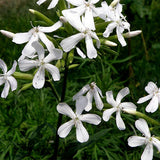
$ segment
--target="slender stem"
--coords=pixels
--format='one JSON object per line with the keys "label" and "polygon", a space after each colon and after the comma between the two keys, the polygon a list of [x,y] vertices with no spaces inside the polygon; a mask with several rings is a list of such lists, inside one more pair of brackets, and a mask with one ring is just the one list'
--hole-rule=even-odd
{"label": "slender stem", "polygon": [[[59,114],[58,120],[57,124],[56,135],[54,146],[55,146],[54,150],[54,154],[52,158],[54,159],[52,160],[56,160],[57,159],[59,144],[59,135],[57,133],[58,128],[59,128],[62,123],[62,114]],[[65,98],[66,89],[67,83],[68,69],[68,63],[67,65],[68,57],[68,53],[65,61],[65,65],[64,78],[62,89],[61,100],[61,102],[63,102]]]}
{"label": "slender stem", "polygon": [[148,116],[140,112],[136,111],[129,110],[125,109],[124,111],[128,113],[136,116],[140,118],[142,118],[154,125],[158,125],[159,127],[160,123],[160,122],[151,118]]}

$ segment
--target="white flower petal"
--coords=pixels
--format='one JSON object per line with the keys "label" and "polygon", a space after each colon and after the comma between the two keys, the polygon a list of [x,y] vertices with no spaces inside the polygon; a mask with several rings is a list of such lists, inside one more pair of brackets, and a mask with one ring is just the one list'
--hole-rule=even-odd
{"label": "white flower petal", "polygon": [[91,110],[92,108],[93,94],[92,90],[89,90],[87,94],[86,95],[88,102],[86,108],[85,106],[85,111],[87,111],[87,112]]}
{"label": "white flower petal", "polygon": [[33,60],[23,59],[25,60],[20,60],[18,64],[19,64],[19,69],[22,71],[27,71],[33,68],[38,66],[39,63],[37,61]]}
{"label": "white flower petal", "polygon": [[64,39],[65,40],[62,40],[60,44],[64,51],[67,52],[68,52],[76,46],[79,42],[80,41],[86,36],[82,33],[77,33],[79,34],[76,34]]}
{"label": "white flower petal", "polygon": [[126,88],[121,89],[118,94],[116,98],[116,102],[119,104],[124,97],[130,93],[128,92],[130,92],[128,87],[124,87]]}
{"label": "white flower petal", "polygon": [[82,143],[88,141],[89,137],[89,135],[87,131],[84,127],[81,121],[76,121],[76,137],[78,141]]}
{"label": "white flower petal", "polygon": [[3,90],[1,94],[2,99],[3,98],[6,98],[7,97],[9,92],[10,86],[9,82],[6,80],[5,83]]}
{"label": "white flower petal", "polygon": [[59,103],[57,106],[57,111],[62,114],[67,116],[73,119],[77,118],[76,117],[75,113],[73,111],[68,104],[64,103]]}
{"label": "white flower petal", "polygon": [[155,145],[159,152],[160,152],[160,141],[157,139],[153,137],[152,136],[152,141],[154,145]]}
{"label": "white flower petal", "polygon": [[45,57],[44,56],[45,51],[43,47],[39,42],[36,41],[32,43],[32,47],[36,50],[38,54],[39,60],[41,60]]}
{"label": "white flower petal", "polygon": [[85,31],[85,28],[81,21],[80,16],[78,13],[74,12],[73,13],[73,9],[68,9],[70,10],[63,10],[62,13],[70,24],[79,31],[81,32]]}
{"label": "white flower petal", "polygon": [[86,44],[87,54],[88,58],[93,59],[91,58],[96,58],[97,56],[97,51],[94,46],[93,43],[92,38],[88,35],[87,34],[85,40]]}
{"label": "white flower petal", "polygon": [[38,27],[39,31],[46,33],[50,33],[57,30],[58,29],[62,26],[62,22],[60,21],[57,22],[53,25],[49,27]]}
{"label": "white flower petal", "polygon": [[57,60],[62,58],[63,52],[61,49],[55,49],[57,48],[53,49],[53,52],[48,54],[44,59],[43,61],[46,63],[48,63],[54,60]]}
{"label": "white flower petal", "polygon": [[0,77],[0,86],[5,83],[5,81],[4,77]]}
{"label": "white flower petal", "polygon": [[94,21],[92,9],[89,7],[87,7],[85,13],[85,18],[84,25],[88,28],[92,30],[95,30],[95,26]]}
{"label": "white flower petal", "polygon": [[136,107],[137,109],[136,105],[131,102],[124,102],[120,104],[120,108],[121,106],[122,110],[125,109],[135,110],[136,112]]}
{"label": "white flower petal", "polygon": [[100,41],[96,33],[94,32],[90,32],[91,37],[95,39],[96,39],[96,44],[97,48],[100,48]]}
{"label": "white flower petal", "polygon": [[12,92],[13,91],[17,89],[17,83],[16,79],[12,76],[8,76],[7,78],[10,84]]}
{"label": "white flower petal", "polygon": [[80,116],[80,120],[84,122],[90,123],[91,124],[98,125],[101,121],[101,117],[95,114],[84,114]]}
{"label": "white flower petal", "polygon": [[139,120],[136,120],[135,125],[138,130],[143,134],[146,136],[144,137],[151,137],[150,131],[149,130],[148,125],[146,121],[144,119],[140,118]]}
{"label": "white flower petal", "polygon": [[113,92],[111,91],[107,91],[106,94],[106,99],[108,103],[114,107],[117,107],[118,104],[116,102],[113,97]]}
{"label": "white flower petal", "polygon": [[84,0],[77,0],[79,1],[75,0],[65,0],[69,3],[70,3],[75,6],[79,6],[83,4],[84,4]]}
{"label": "white flower petal", "polygon": [[47,0],[38,0],[37,3],[39,5],[40,5],[46,1]]}
{"label": "white flower petal", "polygon": [[77,46],[76,48],[77,52],[82,58],[86,58],[86,56]]}
{"label": "white flower petal", "polygon": [[101,99],[99,94],[98,94],[97,90],[95,91],[94,89],[94,97],[96,105],[96,106],[99,110],[103,110],[102,109],[104,105]]}
{"label": "white flower petal", "polygon": [[14,73],[16,69],[17,63],[14,59],[14,62],[12,67],[7,73],[7,75],[10,75]]}
{"label": "white flower petal", "polygon": [[50,9],[54,8],[57,4],[59,0],[52,0],[49,6],[48,5],[48,9]]}
{"label": "white flower petal", "polygon": [[107,122],[110,118],[113,113],[116,112],[116,108],[109,108],[111,109],[107,109],[103,112],[103,116],[102,116],[104,121],[106,121]]}
{"label": "white flower petal", "polygon": [[45,64],[45,69],[51,74],[54,81],[59,81],[60,80],[60,76],[59,69],[55,66],[51,64],[47,63],[49,64]]}
{"label": "white flower petal", "polygon": [[147,101],[153,97],[153,95],[151,94],[148,95],[141,98],[138,98],[140,99],[136,102],[139,104],[143,103]]}
{"label": "white flower petal", "polygon": [[81,96],[87,92],[90,88],[90,86],[88,84],[86,85],[77,93],[73,96],[73,102],[75,100],[80,96]]}
{"label": "white flower petal", "polygon": [[1,58],[0,61],[0,68],[2,69],[3,73],[6,73],[7,71],[7,65],[5,63]]}
{"label": "white flower petal", "polygon": [[76,100],[76,105],[75,103],[76,107],[76,115],[80,115],[83,111],[87,105],[88,101],[86,97],[84,96],[79,96]]}
{"label": "white flower petal", "polygon": [[64,138],[68,135],[72,128],[74,124],[74,120],[71,120],[61,125],[58,129],[58,135],[62,138]]}
{"label": "white flower petal", "polygon": [[38,70],[34,76],[33,80],[32,84],[33,82],[33,87],[37,89],[39,89],[43,87],[45,82],[45,70],[43,66],[40,66]]}
{"label": "white flower petal", "polygon": [[123,47],[127,45],[125,40],[122,34],[122,32],[121,32],[119,27],[117,27],[116,30],[117,35],[118,39],[122,46]]}
{"label": "white flower petal", "polygon": [[41,40],[46,46],[49,52],[52,52],[54,48],[55,48],[53,44],[46,36],[43,32],[39,32],[38,34],[40,39],[41,39]]}
{"label": "white flower petal", "polygon": [[14,36],[12,42],[16,43],[17,44],[22,44],[28,42],[32,35],[30,31],[28,32],[22,33],[18,33],[14,34]]}
{"label": "white flower petal", "polygon": [[132,136],[128,138],[128,145],[131,147],[135,147],[140,146],[146,143],[146,138],[144,137],[136,136]]}
{"label": "white flower petal", "polygon": [[142,160],[152,160],[153,158],[153,145],[150,143],[148,143],[145,148],[142,154],[141,159]]}
{"label": "white flower petal", "polygon": [[158,98],[155,94],[155,97],[154,95],[150,102],[147,106],[146,108],[146,112],[154,113],[158,108],[159,104],[158,103]]}
{"label": "white flower petal", "polygon": [[158,88],[156,84],[152,82],[149,82],[145,88],[145,89],[148,94],[152,94],[154,92],[158,90]]}
{"label": "white flower petal", "polygon": [[103,32],[103,36],[107,38],[108,36],[109,38],[110,33],[112,33],[114,28],[118,25],[117,24],[116,22],[111,22],[107,27],[104,33]]}
{"label": "white flower petal", "polygon": [[22,51],[22,54],[30,58],[31,57],[35,54],[36,50],[32,47],[32,43],[36,41],[38,41],[38,35],[36,34],[34,34],[30,39],[29,41],[25,46]]}
{"label": "white flower petal", "polygon": [[126,127],[125,126],[124,122],[121,117],[120,112],[121,111],[117,111],[116,114],[116,123],[119,130],[125,130]]}
{"label": "white flower petal", "polygon": [[95,4],[101,0],[90,0],[90,3]]}

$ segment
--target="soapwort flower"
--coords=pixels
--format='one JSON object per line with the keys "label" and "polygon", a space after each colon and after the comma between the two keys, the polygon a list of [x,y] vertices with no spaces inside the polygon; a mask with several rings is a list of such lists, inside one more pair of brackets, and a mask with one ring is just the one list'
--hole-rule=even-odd
{"label": "soapwort flower", "polygon": [[115,28],[116,28],[116,31],[118,39],[122,46],[126,46],[126,43],[124,38],[122,34],[126,28],[129,32],[130,30],[130,25],[127,21],[126,19],[122,14],[122,4],[121,4],[118,2],[114,7],[110,6],[108,6],[108,4],[106,2],[102,2],[102,5],[103,11],[100,16],[102,18],[107,22],[110,22],[106,28],[106,29],[103,34],[103,36],[107,38],[107,36],[108,38]]}
{"label": "soapwort flower", "polygon": [[131,102],[121,102],[121,101],[125,96],[129,94],[129,89],[130,88],[126,87],[122,89],[121,89],[118,94],[116,98],[116,100],[114,100],[113,96],[113,92],[111,91],[107,91],[106,94],[106,99],[108,103],[113,107],[109,109],[106,109],[103,113],[103,119],[104,121],[108,121],[113,113],[116,112],[116,123],[119,130],[124,130],[126,128],[124,123],[121,117],[121,112],[127,110],[127,111],[129,110],[136,111],[136,106]]}
{"label": "soapwort flower", "polygon": [[24,59],[19,61],[19,67],[21,71],[27,71],[35,67],[39,67],[35,75],[34,74],[33,83],[34,88],[35,88],[39,89],[43,87],[45,82],[45,70],[46,70],[51,74],[54,81],[56,81],[60,80],[60,76],[59,69],[55,66],[49,63],[52,62],[50,61],[61,59],[63,54],[62,50],[54,48],[45,58],[45,51],[41,44],[38,42],[33,42],[32,45],[37,52],[38,54],[38,59],[34,60],[30,59]]}
{"label": "soapwort flower", "polygon": [[86,19],[88,28],[92,30],[95,30],[94,16],[98,15],[95,5],[95,4],[99,2],[101,0],[87,0],[89,1],[81,0],[76,1],[74,0],[65,0],[68,2],[75,6],[76,6],[76,8],[72,8],[67,10],[68,11],[74,12],[79,14],[80,16],[84,14],[85,18]]}
{"label": "soapwort flower", "polygon": [[156,111],[157,110],[160,103],[160,90],[155,83],[151,82],[149,82],[145,88],[146,91],[149,95],[143,97],[139,99],[137,103],[139,103],[139,104],[147,101],[151,99],[151,100],[147,106],[146,108],[146,112],[150,112],[152,113]]}
{"label": "soapwort flower", "polygon": [[[50,9],[54,8],[57,4],[59,0],[52,0],[49,6],[48,5],[48,9]],[[39,5],[40,5],[46,1],[47,0],[38,0],[37,3]]]}
{"label": "soapwort flower", "polygon": [[101,97],[103,97],[101,90],[98,88],[95,82],[90,83],[92,84],[88,84],[83,87],[78,93],[73,96],[73,100],[75,100],[79,98],[81,96],[85,94],[86,94],[86,97],[88,101],[86,108],[85,106],[85,111],[90,111],[92,108],[92,104],[93,98],[95,99],[95,103],[97,108],[100,110],[102,110],[102,109],[104,105],[101,99]]}
{"label": "soapwort flower", "polygon": [[135,125],[138,130],[144,135],[144,137],[138,136],[132,136],[128,138],[128,145],[131,147],[135,147],[143,145],[147,145],[146,146],[142,154],[141,159],[142,160],[152,160],[153,158],[153,145],[157,148],[160,153],[160,141],[156,138],[153,136],[151,136],[151,134],[149,130],[147,122],[143,119],[138,119],[140,120],[136,120]]}
{"label": "soapwort flower", "polygon": [[58,134],[61,138],[65,138],[68,135],[74,125],[76,128],[76,137],[78,141],[82,143],[88,141],[89,137],[89,135],[87,131],[83,125],[82,122],[86,122],[91,124],[98,125],[101,121],[101,117],[95,114],[82,114],[83,111],[87,104],[87,98],[82,96],[80,96],[76,101],[76,112],[74,113],[72,109],[65,103],[61,103],[57,105],[57,110],[58,112],[67,116],[71,118],[71,120],[61,125],[58,129]]}
{"label": "soapwort flower", "polygon": [[0,60],[0,68],[1,68],[3,72],[4,73],[0,74],[0,85],[5,84],[4,87],[3,92],[2,90],[1,96],[2,98],[6,98],[8,95],[10,87],[11,87],[12,92],[13,91],[17,89],[17,83],[16,79],[11,75],[15,72],[17,64],[17,63],[15,60],[12,67],[7,73],[7,66],[3,60],[1,58]]}
{"label": "soapwort flower", "polygon": [[[92,30],[88,28],[87,24],[87,20],[86,18],[82,16],[82,22],[79,15],[80,14],[74,13],[74,14],[70,12],[64,10],[63,12],[62,12],[65,17],[70,24],[80,32],[81,33],[78,33],[62,40],[60,44],[65,52],[69,52],[71,49],[75,48],[75,47],[81,40],[85,38],[86,47],[87,51],[87,55],[90,59],[98,57],[97,56],[97,51],[94,46],[92,38],[94,38],[96,40],[97,44],[97,48],[101,47],[100,46],[100,42],[99,39],[96,34],[96,33],[92,31]],[[84,53],[78,48],[77,49],[77,53],[83,58],[85,58],[86,57]]]}
{"label": "soapwort flower", "polygon": [[45,27],[37,26],[39,27],[34,27],[30,30],[27,32],[22,33],[18,33],[14,34],[13,39],[12,41],[17,44],[22,44],[28,42],[25,46],[23,50],[22,51],[22,55],[29,57],[32,57],[35,53],[36,51],[32,45],[33,42],[41,40],[46,46],[49,52],[52,52],[54,49],[55,48],[53,44],[47,37],[44,33],[50,33],[56,30],[62,26],[62,23],[59,21],[57,22],[53,25],[49,27]]}

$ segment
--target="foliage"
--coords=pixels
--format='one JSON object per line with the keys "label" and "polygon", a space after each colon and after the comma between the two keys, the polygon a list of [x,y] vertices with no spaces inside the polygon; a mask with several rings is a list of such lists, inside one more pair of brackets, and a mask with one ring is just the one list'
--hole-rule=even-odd
{"label": "foliage", "polygon": [[[96,59],[82,59],[74,53],[73,63],[78,65],[78,67],[69,69],[66,95],[65,100],[74,109],[74,103],[71,97],[80,90],[84,85],[94,81],[101,88],[103,95],[109,90],[113,90],[116,95],[122,87],[129,86],[131,93],[125,100],[136,103],[139,97],[146,94],[144,88],[149,80],[155,82],[160,86],[159,75],[160,67],[159,63],[160,59],[159,53],[160,47],[160,25],[159,21],[160,13],[160,5],[157,0],[122,0],[125,9],[124,11],[127,15],[127,19],[131,24],[133,30],[138,28],[143,30],[143,35],[128,40],[128,46],[123,48],[119,45],[118,47],[112,48],[113,52],[109,52],[106,46],[101,46],[106,48],[106,52],[102,52]],[[0,160],[47,160],[52,158],[54,152],[53,148],[54,144],[58,114],[56,110],[57,102],[48,82],[43,89],[36,90],[32,87],[25,91],[19,92],[17,91],[10,93],[6,100],[1,98],[0,103]],[[103,122],[98,126],[92,126],[87,124],[87,130],[91,136],[88,142],[81,144],[76,141],[74,129],[66,139],[60,139],[59,159],[68,160],[74,159],[79,160],[85,159],[90,160],[102,160],[106,159],[111,160],[139,160],[144,147],[132,148],[127,145],[127,138],[135,133],[134,121],[138,118],[131,115],[123,114],[123,118],[127,124],[127,129],[124,131],[119,131],[115,124],[115,119],[113,116],[108,123]],[[0,7],[10,9],[6,10],[0,11],[0,23],[1,29],[10,30],[11,28],[14,33],[28,31],[31,27],[30,21],[34,24],[38,19],[28,12],[29,7],[39,10],[50,18],[54,17],[56,23],[56,16],[52,15],[53,11],[45,9],[48,4],[41,6],[33,5],[37,1],[27,1],[23,0],[19,5],[15,3],[13,7],[0,3]],[[0,38],[0,57],[11,67],[13,60],[18,58],[24,45],[19,46],[11,42],[11,40],[1,35]],[[62,80],[55,84],[59,94],[61,94],[62,89]],[[138,110],[145,114],[146,103],[138,106]],[[160,127],[151,126],[153,130],[153,134],[159,135]],[[160,121],[160,114],[156,112],[151,117]],[[102,112],[96,110],[94,105],[93,112],[102,116]],[[160,155],[155,152],[154,156],[154,160],[160,159]],[[67,35],[65,30],[57,35],[61,36]],[[23,80],[19,81],[20,87],[24,84]],[[63,122],[67,121],[67,117],[63,117]],[[106,104],[105,96],[102,101]],[[62,71],[61,77],[65,76]]]}

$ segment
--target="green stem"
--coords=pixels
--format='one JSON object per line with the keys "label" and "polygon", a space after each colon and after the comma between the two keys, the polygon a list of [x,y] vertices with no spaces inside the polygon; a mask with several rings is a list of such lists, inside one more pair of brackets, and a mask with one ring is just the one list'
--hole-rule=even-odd
{"label": "green stem", "polygon": [[125,112],[126,112],[133,115],[137,116],[137,117],[145,119],[148,123],[149,122],[154,125],[160,125],[160,122],[157,121],[142,113],[137,111],[133,111],[125,110]]}
{"label": "green stem", "polygon": [[48,83],[49,81],[51,88],[52,86],[52,90],[58,102],[59,103],[61,99],[54,85],[51,81],[52,80],[48,80]]}
{"label": "green stem", "polygon": [[[61,100],[59,101],[64,102],[66,90],[67,83],[68,69],[68,53],[67,56],[65,60],[65,65],[64,78],[62,90],[61,99]],[[59,145],[59,134],[58,136],[57,131],[56,133],[56,136],[54,146],[55,146],[54,150],[54,154],[52,158],[53,160],[57,160],[58,151]],[[57,127],[56,131],[59,130],[58,129],[62,123],[62,114],[59,114],[58,120],[57,123]]]}

